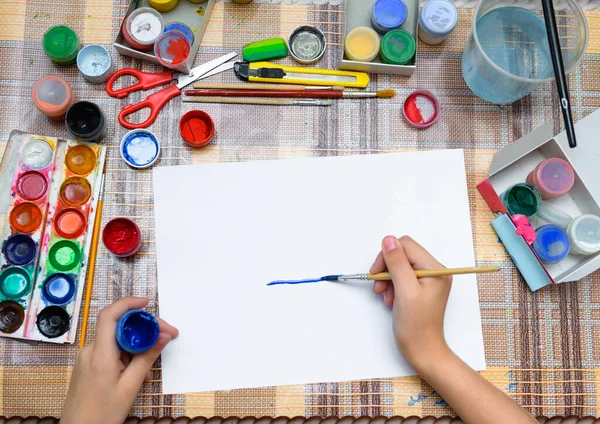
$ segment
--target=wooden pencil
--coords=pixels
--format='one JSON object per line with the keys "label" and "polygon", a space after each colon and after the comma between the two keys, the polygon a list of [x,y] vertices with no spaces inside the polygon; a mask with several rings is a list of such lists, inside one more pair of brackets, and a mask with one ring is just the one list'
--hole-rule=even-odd
{"label": "wooden pencil", "polygon": [[91,298],[96,260],[97,256],[97,251],[100,235],[100,231],[102,216],[103,200],[105,177],[103,174],[99,199],[98,201],[94,225],[90,250],[90,257],[87,276],[85,301],[79,346],[80,350],[85,344]]}
{"label": "wooden pencil", "polygon": [[288,105],[311,106],[332,106],[332,100],[295,99],[275,98],[271,99],[267,98],[252,98],[218,97],[184,97],[183,102],[213,103],[228,104],[238,104],[261,105]]}

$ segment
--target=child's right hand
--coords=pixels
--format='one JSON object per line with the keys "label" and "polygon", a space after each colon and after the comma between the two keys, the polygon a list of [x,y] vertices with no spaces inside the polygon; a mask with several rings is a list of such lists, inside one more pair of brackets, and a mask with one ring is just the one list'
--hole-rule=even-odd
{"label": "child's right hand", "polygon": [[393,325],[396,343],[400,352],[412,368],[419,373],[433,361],[438,360],[450,352],[445,340],[443,330],[444,316],[452,282],[452,277],[442,277],[417,279],[414,272],[416,269],[425,270],[445,268],[431,254],[407,235],[399,239],[389,235],[382,240],[382,249],[371,268],[370,273],[390,271],[393,281],[375,281],[374,286],[374,293],[383,295],[383,299],[386,305],[393,306]]}

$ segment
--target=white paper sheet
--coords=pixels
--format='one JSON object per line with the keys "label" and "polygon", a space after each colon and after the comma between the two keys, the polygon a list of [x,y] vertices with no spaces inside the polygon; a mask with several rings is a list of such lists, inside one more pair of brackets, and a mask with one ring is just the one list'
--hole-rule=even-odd
{"label": "white paper sheet", "polygon": [[[263,162],[228,163],[155,168],[154,181],[160,316],[180,329],[180,335],[162,354],[163,389],[166,394],[307,383],[393,377],[415,374],[396,351],[391,322],[391,311],[373,294],[371,283],[324,283],[293,286],[265,286],[272,280],[305,278],[340,273],[367,272],[379,250],[383,236],[410,234],[448,267],[474,266],[472,234],[462,150],[439,151]],[[475,276],[456,276],[446,315],[445,333],[450,347],[474,369],[485,369],[485,361],[476,280]]]}

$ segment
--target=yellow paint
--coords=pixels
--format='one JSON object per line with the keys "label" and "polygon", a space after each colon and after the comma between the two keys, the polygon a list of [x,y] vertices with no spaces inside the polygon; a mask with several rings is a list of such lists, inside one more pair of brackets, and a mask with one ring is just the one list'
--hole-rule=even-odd
{"label": "yellow paint", "polygon": [[370,62],[379,54],[380,46],[380,40],[379,36],[372,28],[366,27],[357,27],[350,31],[345,40],[345,51],[347,56],[350,60],[364,62]]}
{"label": "yellow paint", "polygon": [[148,0],[149,5],[155,9],[160,12],[167,12],[175,8],[180,0]]}

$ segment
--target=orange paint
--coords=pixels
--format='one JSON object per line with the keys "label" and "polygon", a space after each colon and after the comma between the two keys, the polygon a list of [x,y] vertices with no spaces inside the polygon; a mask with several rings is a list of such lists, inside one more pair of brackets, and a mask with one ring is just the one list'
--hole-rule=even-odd
{"label": "orange paint", "polygon": [[40,227],[42,222],[42,213],[39,207],[33,203],[23,202],[14,207],[10,213],[9,221],[12,228],[17,231],[23,233],[32,233]]}
{"label": "orange paint", "polygon": [[86,218],[82,212],[73,208],[67,208],[58,212],[54,221],[54,227],[56,232],[61,236],[70,239],[75,239],[84,233],[86,224]]}
{"label": "orange paint", "polygon": [[69,148],[65,158],[65,162],[68,169],[75,174],[80,175],[86,175],[93,171],[96,165],[97,158],[93,149],[88,146],[82,145],[77,145]]}
{"label": "orange paint", "polygon": [[71,177],[66,180],[63,183],[60,190],[60,196],[63,201],[69,205],[74,206],[80,206],[89,200],[91,196],[91,187],[89,183],[85,178],[77,177]]}

